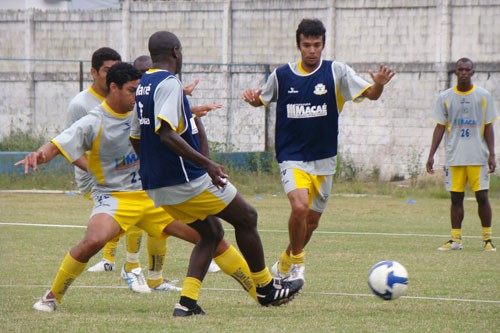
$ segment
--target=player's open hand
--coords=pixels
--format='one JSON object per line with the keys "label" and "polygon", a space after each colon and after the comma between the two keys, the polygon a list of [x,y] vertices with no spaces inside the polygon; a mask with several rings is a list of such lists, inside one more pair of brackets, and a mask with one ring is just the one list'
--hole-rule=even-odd
{"label": "player's open hand", "polygon": [[383,64],[380,64],[379,70],[376,74],[371,70],[369,70],[369,73],[374,83],[384,86],[393,78],[396,73],[395,71],[391,69],[387,66]]}
{"label": "player's open hand", "polygon": [[208,114],[210,111],[222,108],[223,104],[208,104],[210,105],[205,105],[195,106],[191,107],[191,112],[197,116],[198,117],[202,117]]}

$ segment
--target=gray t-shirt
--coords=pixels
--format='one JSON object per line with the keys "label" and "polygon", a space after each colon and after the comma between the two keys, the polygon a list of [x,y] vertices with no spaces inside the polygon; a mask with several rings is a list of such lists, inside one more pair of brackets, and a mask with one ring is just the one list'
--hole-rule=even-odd
{"label": "gray t-shirt", "polygon": [[467,92],[461,92],[457,90],[457,87],[451,88],[441,93],[435,105],[432,117],[437,123],[446,126],[445,137],[446,166],[454,166],[483,165],[487,164],[489,153],[488,147],[484,135],[484,129],[485,125],[493,122],[498,118],[493,99],[490,93],[483,88],[473,85],[472,89]]}

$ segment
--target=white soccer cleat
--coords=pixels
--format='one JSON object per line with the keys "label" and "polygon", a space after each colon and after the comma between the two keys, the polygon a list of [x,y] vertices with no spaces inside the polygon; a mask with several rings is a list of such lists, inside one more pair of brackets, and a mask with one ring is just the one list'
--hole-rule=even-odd
{"label": "white soccer cleat", "polygon": [[168,280],[164,279],[162,283],[159,285],[153,288],[150,289],[153,291],[180,291],[183,289],[181,288],[176,286],[176,282],[177,284],[178,280]]}
{"label": "white soccer cleat", "polygon": [[463,248],[463,246],[461,242],[455,242],[454,240],[450,240],[444,244],[437,249],[437,250],[442,251],[453,251],[462,250]]}
{"label": "white soccer cleat", "polygon": [[121,274],[122,278],[126,281],[130,289],[135,292],[140,293],[151,293],[151,290],[147,284],[143,273],[140,267],[132,269],[131,272],[125,272],[125,265],[122,266]]}
{"label": "white soccer cleat", "polygon": [[105,259],[103,259],[88,269],[89,272],[95,272],[114,271],[115,269],[115,263],[109,261]]}
{"label": "white soccer cleat", "polygon": [[289,273],[281,272],[279,269],[279,260],[272,265],[272,266],[270,270],[272,276],[274,277],[281,278],[285,278],[289,276]]}
{"label": "white soccer cleat", "polygon": [[51,291],[50,290],[46,292],[46,294],[33,305],[33,309],[44,312],[52,312],[56,310],[57,306],[55,297],[51,297],[49,298],[47,297],[48,295]]}
{"label": "white soccer cleat", "polygon": [[216,263],[212,258],[212,260],[209,266],[208,270],[209,271],[207,272],[214,273],[221,271],[220,267],[216,264]]}
{"label": "white soccer cleat", "polygon": [[289,281],[298,280],[305,280],[305,265],[303,264],[292,264],[290,268],[289,275],[289,277],[285,278]]}

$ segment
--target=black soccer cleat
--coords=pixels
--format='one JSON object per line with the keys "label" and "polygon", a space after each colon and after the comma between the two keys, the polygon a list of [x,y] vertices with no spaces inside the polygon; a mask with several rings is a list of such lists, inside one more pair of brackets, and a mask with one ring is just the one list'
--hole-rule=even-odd
{"label": "black soccer cleat", "polygon": [[267,286],[261,288],[257,288],[257,297],[260,305],[265,306],[279,306],[287,303],[293,299],[296,294],[297,294],[304,284],[304,279],[297,279],[289,281],[288,279],[274,278]]}
{"label": "black soccer cleat", "polygon": [[196,305],[196,307],[192,309],[188,309],[187,307],[180,305],[182,304],[177,303],[174,308],[173,316],[176,317],[186,317],[196,315],[204,315],[206,314],[199,305]]}

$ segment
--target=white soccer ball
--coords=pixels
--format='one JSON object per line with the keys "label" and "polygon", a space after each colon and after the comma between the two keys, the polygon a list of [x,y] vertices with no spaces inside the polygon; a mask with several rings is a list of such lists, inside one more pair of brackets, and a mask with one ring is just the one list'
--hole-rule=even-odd
{"label": "white soccer ball", "polygon": [[373,294],[385,300],[391,300],[396,299],[404,295],[408,287],[408,273],[405,267],[396,261],[381,261],[374,265],[370,270],[368,276],[368,284]]}

